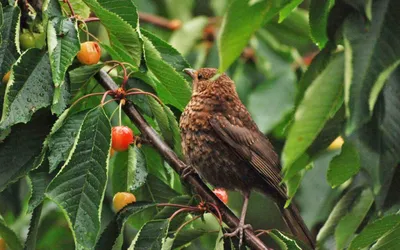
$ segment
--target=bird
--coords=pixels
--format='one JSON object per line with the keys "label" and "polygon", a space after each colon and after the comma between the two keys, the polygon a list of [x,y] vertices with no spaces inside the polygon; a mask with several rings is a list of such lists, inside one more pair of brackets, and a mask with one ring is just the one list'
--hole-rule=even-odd
{"label": "bird", "polygon": [[261,132],[237,94],[234,81],[229,78],[225,73],[219,73],[217,69],[211,68],[202,68],[197,70],[191,69],[183,69],[192,79],[192,95],[180,118],[179,122],[182,147],[185,160],[189,167],[186,174],[195,171],[207,182],[217,188],[223,188],[240,192],[244,199],[239,223],[236,229],[224,235],[229,237],[238,236],[242,245],[244,229],[251,227],[244,223],[251,191],[256,190],[272,198],[280,209],[285,222],[293,235],[314,249],[315,247],[314,239],[304,222],[296,206],[292,202],[287,208],[283,208],[288,198],[285,187],[282,183],[281,171],[279,157],[268,138]]}

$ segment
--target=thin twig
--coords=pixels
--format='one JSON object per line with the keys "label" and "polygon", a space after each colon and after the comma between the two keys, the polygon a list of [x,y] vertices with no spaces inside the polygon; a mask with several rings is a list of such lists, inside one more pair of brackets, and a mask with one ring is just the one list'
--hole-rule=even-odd
{"label": "thin twig", "polygon": [[72,18],[73,17],[77,16],[76,15],[74,10],[69,0],[63,0],[65,4],[66,2],[70,10]]}
{"label": "thin twig", "polygon": [[[169,164],[174,170],[180,174],[188,166],[181,160],[180,160],[173,150],[164,142],[150,125],[146,121],[131,102],[127,102],[123,107],[123,109],[126,114],[142,133],[146,135],[150,140],[153,146]],[[184,181],[204,200],[216,205],[221,213],[222,219],[226,225],[227,225],[231,228],[235,228],[239,225],[239,220],[229,208],[212,192],[198,176],[197,174],[193,174],[186,177]],[[245,243],[252,249],[269,249],[254,233],[251,229],[247,228],[245,231]],[[102,70],[94,76],[106,90],[115,90],[119,87],[104,70]]]}
{"label": "thin twig", "polygon": [[139,19],[141,22],[145,22],[150,23],[163,28],[172,30],[176,30],[180,28],[182,24],[182,22],[181,21],[176,19],[172,20],[169,20],[165,18],[147,13],[139,12]]}

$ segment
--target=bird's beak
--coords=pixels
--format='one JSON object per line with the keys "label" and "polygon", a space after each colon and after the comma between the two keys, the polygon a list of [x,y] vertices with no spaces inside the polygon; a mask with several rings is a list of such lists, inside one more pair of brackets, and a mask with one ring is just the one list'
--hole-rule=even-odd
{"label": "bird's beak", "polygon": [[193,79],[195,79],[196,75],[196,70],[188,68],[185,68],[183,71],[187,74]]}

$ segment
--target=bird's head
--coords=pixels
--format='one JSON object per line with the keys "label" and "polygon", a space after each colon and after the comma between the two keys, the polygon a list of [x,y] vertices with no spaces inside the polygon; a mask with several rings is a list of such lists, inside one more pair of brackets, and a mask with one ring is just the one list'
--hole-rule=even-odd
{"label": "bird's head", "polygon": [[234,83],[225,73],[219,74],[217,69],[213,68],[202,68],[198,70],[190,69],[184,69],[184,72],[190,76],[193,80],[193,85],[192,87],[193,91],[193,95],[197,94],[208,93],[218,93],[222,91],[228,94],[232,94],[236,95],[236,92]]}

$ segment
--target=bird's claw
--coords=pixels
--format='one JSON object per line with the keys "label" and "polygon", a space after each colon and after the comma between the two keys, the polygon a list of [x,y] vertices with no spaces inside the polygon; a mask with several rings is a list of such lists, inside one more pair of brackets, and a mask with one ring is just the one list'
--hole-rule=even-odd
{"label": "bird's claw", "polygon": [[181,173],[181,177],[182,179],[186,179],[189,175],[195,174],[196,172],[194,168],[192,166],[188,165],[187,167],[183,169]]}
{"label": "bird's claw", "polygon": [[243,243],[243,238],[244,230],[247,229],[252,229],[251,225],[249,224],[239,224],[233,232],[229,233],[225,233],[224,236],[225,237],[231,237],[238,236],[239,233],[239,247],[241,247]]}

